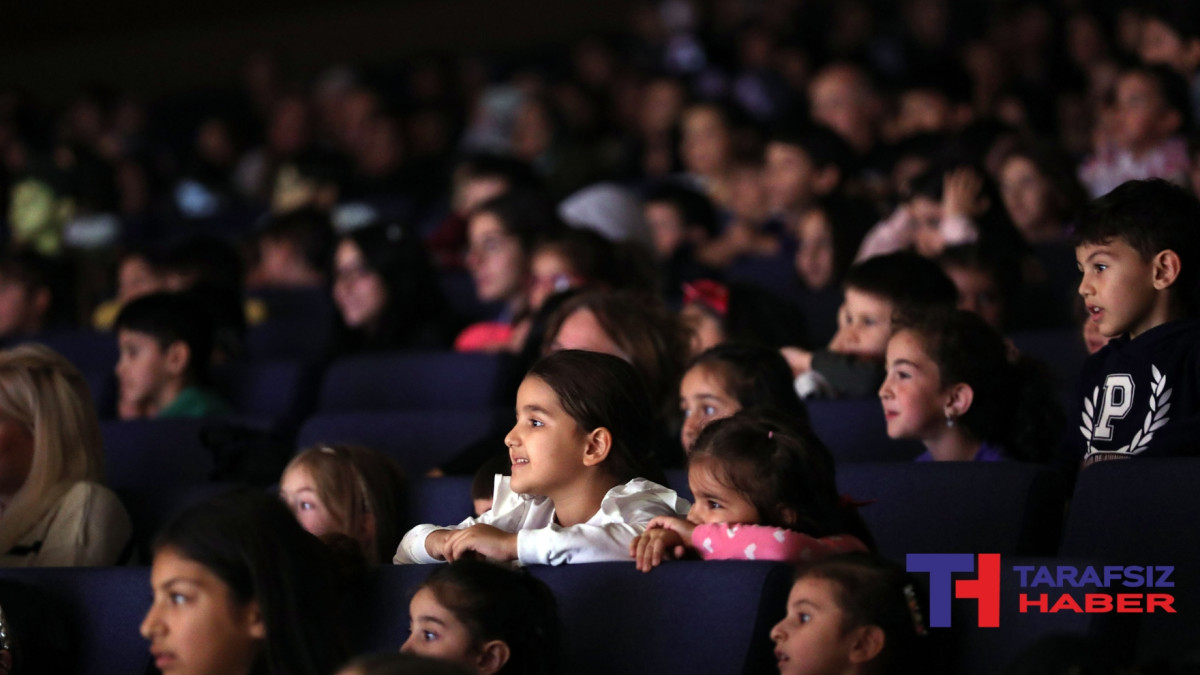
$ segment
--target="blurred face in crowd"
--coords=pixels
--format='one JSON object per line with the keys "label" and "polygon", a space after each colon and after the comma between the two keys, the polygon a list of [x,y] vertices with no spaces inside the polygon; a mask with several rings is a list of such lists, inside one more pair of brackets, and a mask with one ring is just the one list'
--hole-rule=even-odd
{"label": "blurred face in crowd", "polygon": [[879,358],[884,356],[892,329],[893,304],[886,298],[851,287],[845,289],[844,301],[838,312],[838,330],[828,347],[833,352],[858,355],[871,358]]}
{"label": "blurred face in crowd", "polygon": [[942,233],[941,224],[943,216],[943,209],[941,203],[922,195],[918,195],[909,201],[909,215],[912,222],[915,250],[920,255],[930,258],[940,255],[945,248],[945,240]]}
{"label": "blurred face in crowd", "polygon": [[280,496],[304,529],[318,537],[333,533],[342,532],[342,527],[321,498],[309,467],[300,464],[290,467],[280,479]]}
{"label": "blurred face in crowd", "polygon": [[902,330],[892,337],[886,348],[887,375],[879,391],[889,437],[895,439],[907,439],[928,440],[946,428],[944,406],[947,397],[943,393],[940,371],[937,365],[926,353],[918,336],[912,331]]}
{"label": "blurred face in crowd", "polygon": [[1119,78],[1116,89],[1113,136],[1118,146],[1135,153],[1147,151],[1176,131],[1180,123],[1179,114],[1169,109],[1155,78],[1139,73],[1127,73]]}
{"label": "blurred face in crowd", "polygon": [[690,347],[692,357],[725,341],[726,337],[721,321],[710,311],[697,302],[689,302],[680,311],[680,317],[684,325],[688,327],[691,334]]}
{"label": "blurred face in crowd", "polygon": [[581,285],[584,281],[576,272],[568,259],[554,247],[543,247],[534,253],[531,264],[529,295],[529,305],[532,310],[539,310],[550,297]]}
{"label": "blurred face in crowd", "polygon": [[1142,22],[1141,33],[1138,52],[1142,61],[1148,64],[1161,64],[1173,68],[1186,77],[1190,77],[1200,63],[1200,40],[1196,39],[1185,40],[1181,34],[1158,18],[1150,17]]}
{"label": "blurred face in crowd", "polygon": [[769,205],[773,212],[782,213],[805,207],[813,198],[817,173],[817,169],[806,152],[798,146],[776,142],[768,144],[765,154],[764,183]]}
{"label": "blurred face in crowd", "polygon": [[1051,217],[1049,206],[1049,197],[1050,185],[1031,160],[1022,156],[1013,156],[1004,162],[1001,168],[999,179],[1001,192],[1004,204],[1018,230],[1031,242],[1036,241],[1041,229]]}
{"label": "blurred face in crowd", "polygon": [[727,124],[718,110],[710,106],[700,105],[688,109],[683,116],[683,127],[682,150],[684,167],[691,173],[703,176],[713,176],[724,171],[730,158],[731,140]]}
{"label": "blurred face in crowd", "polygon": [[467,265],[474,280],[478,298],[484,302],[512,302],[524,293],[528,261],[518,238],[510,234],[498,217],[491,212],[483,211],[471,217],[468,228],[468,242]]}
{"label": "blurred face in crowd", "polygon": [[685,243],[686,227],[682,214],[672,203],[664,202],[647,202],[643,209],[644,218],[651,231],[656,257],[660,260],[670,259],[677,249]]}
{"label": "blurred face in crowd", "polygon": [[352,328],[361,328],[371,326],[378,321],[385,309],[387,302],[387,289],[381,276],[369,267],[358,245],[347,239],[339,244],[335,254],[335,274],[333,290],[334,300],[346,325]]}
{"label": "blurred face in crowd", "polygon": [[680,408],[683,415],[683,424],[681,430],[681,443],[685,450],[690,450],[703,428],[713,421],[731,416],[742,409],[741,403],[726,390],[724,381],[713,367],[701,363],[688,370],[681,381],[680,390]]}
{"label": "blurred face in crowd", "polygon": [[818,209],[812,209],[802,219],[797,230],[797,247],[794,263],[797,274],[809,289],[816,290],[824,288],[834,281],[835,253],[832,225],[829,221],[825,212]]}
{"label": "blurred face in crowd", "polygon": [[812,118],[834,130],[859,152],[866,152],[875,141],[874,127],[877,107],[871,90],[863,75],[852,66],[839,65],[830,67],[819,73],[810,86],[809,91]]}
{"label": "blurred face in crowd", "polygon": [[44,288],[36,289],[19,280],[6,275],[0,275],[0,337],[6,337],[37,332],[41,327],[50,303],[50,291]]}
{"label": "blurred face in crowd", "polygon": [[950,265],[942,268],[954,283],[958,291],[957,308],[977,314],[987,323],[998,330],[1003,330],[1004,301],[998,283],[992,275],[981,268],[957,265]]}

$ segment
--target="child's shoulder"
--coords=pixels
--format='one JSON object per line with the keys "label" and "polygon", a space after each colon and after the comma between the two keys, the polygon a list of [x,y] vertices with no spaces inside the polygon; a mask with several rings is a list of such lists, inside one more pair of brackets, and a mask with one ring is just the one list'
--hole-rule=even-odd
{"label": "child's shoulder", "polygon": [[678,515],[686,514],[691,505],[670,488],[645,478],[635,478],[625,483],[615,486],[605,495],[602,505],[602,510],[650,509],[663,511],[664,516],[673,512]]}

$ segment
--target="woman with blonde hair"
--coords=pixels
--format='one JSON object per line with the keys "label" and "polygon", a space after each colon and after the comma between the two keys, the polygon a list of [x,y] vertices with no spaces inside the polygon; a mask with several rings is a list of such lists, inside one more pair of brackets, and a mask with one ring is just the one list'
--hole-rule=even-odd
{"label": "woman with blonde hair", "polygon": [[61,355],[42,345],[26,344],[0,352],[0,566],[72,566],[111,565],[125,562],[131,552],[132,527],[128,515],[115,494],[102,485],[102,438],[89,391],[81,373]]}

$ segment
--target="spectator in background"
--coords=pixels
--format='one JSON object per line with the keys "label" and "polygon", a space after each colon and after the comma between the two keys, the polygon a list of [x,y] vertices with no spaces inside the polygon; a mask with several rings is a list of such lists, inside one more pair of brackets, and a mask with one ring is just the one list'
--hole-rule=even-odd
{"label": "spectator in background", "polygon": [[62,280],[62,274],[53,261],[31,250],[17,250],[0,257],[0,338],[9,338],[30,335],[41,331],[53,324],[57,305],[66,304],[56,288]]}
{"label": "spectator in background", "polygon": [[247,288],[323,288],[328,283],[332,252],[334,248],[334,234],[328,215],[316,208],[304,208],[270,218],[257,235],[257,261],[248,274]]}

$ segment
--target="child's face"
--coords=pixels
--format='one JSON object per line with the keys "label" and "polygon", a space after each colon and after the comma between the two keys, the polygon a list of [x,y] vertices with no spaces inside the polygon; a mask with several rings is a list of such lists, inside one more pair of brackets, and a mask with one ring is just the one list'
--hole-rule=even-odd
{"label": "child's face", "polygon": [[644,218],[650,229],[653,238],[656,257],[662,261],[671,258],[679,247],[684,244],[686,236],[686,226],[678,209],[668,202],[648,202],[643,209]]}
{"label": "child's face", "polygon": [[335,254],[335,268],[333,292],[333,298],[346,325],[352,328],[360,328],[374,324],[384,312],[387,302],[387,291],[382,277],[368,267],[361,250],[355,243],[347,240],[340,243]]}
{"label": "child's face", "polygon": [[515,296],[523,292],[527,269],[527,259],[518,239],[507,231],[499,219],[493,213],[483,212],[472,217],[469,222],[467,264],[475,283],[477,295],[483,302],[509,301]]}
{"label": "child's face", "polygon": [[206,567],[167,548],[155,554],[151,575],[153,602],[140,627],[141,635],[150,641],[150,652],[159,670],[174,675],[218,675],[226,673],[249,672],[265,636],[260,610],[255,602],[239,603],[228,586]]}
{"label": "child's face", "polygon": [[146,259],[139,256],[131,256],[122,262],[118,271],[118,278],[117,301],[123,305],[139,297],[152,293],[164,290],[165,286],[162,280]]}
{"label": "child's face", "polygon": [[0,276],[0,338],[36,331],[42,322],[41,316],[46,310],[47,302],[38,302],[36,292],[19,280]]}
{"label": "child's face", "polygon": [[1004,204],[1017,228],[1028,239],[1048,217],[1048,207],[1049,185],[1032,161],[1023,156],[1013,156],[1002,165],[999,177],[1000,188]]}
{"label": "child's face", "polygon": [[807,287],[814,290],[823,288],[833,281],[834,271],[834,243],[831,224],[823,211],[812,210],[801,220],[797,233],[798,245],[794,261],[796,272]]}
{"label": "child's face", "polygon": [[685,450],[690,450],[699,434],[710,422],[728,417],[741,410],[742,406],[735,398],[726,391],[723,381],[707,366],[700,364],[689,369],[682,379],[680,387],[680,408],[684,416],[681,432],[681,442]]}
{"label": "child's face", "polygon": [[884,355],[892,329],[893,306],[891,302],[879,296],[849,287],[845,290],[843,305],[839,308],[838,319],[838,331],[830,342],[829,349],[835,353],[852,354],[872,358],[880,358]]}
{"label": "child's face", "polygon": [[548,298],[557,293],[564,292],[579,285],[583,282],[566,258],[554,249],[544,249],[535,253],[531,262],[529,301],[530,308],[534,310],[540,309]]}
{"label": "child's face", "polygon": [[400,651],[460,664],[473,671],[478,668],[478,655],[468,628],[453,613],[438,602],[435,594],[428,587],[422,587],[414,596],[410,604],[410,619],[411,625],[409,637],[402,646]]}
{"label": "child's face", "polygon": [[280,482],[280,496],[304,529],[318,537],[328,534],[342,532],[344,528],[337,521],[319,495],[316,484],[308,467],[301,465],[296,465],[284,472]]}
{"label": "child's face", "polygon": [[1104,244],[1083,244],[1076,248],[1077,265],[1083,274],[1078,290],[1083,299],[1091,322],[1096,323],[1100,335],[1111,338],[1127,333],[1133,337],[1168,320],[1165,300],[1154,287],[1154,265],[1143,258],[1139,252],[1118,237]]}
{"label": "child's face", "polygon": [[835,587],[829,580],[811,577],[803,577],[795,582],[789,595],[786,617],[772,628],[770,636],[775,643],[775,654],[781,675],[836,675],[850,671],[852,664],[851,653],[856,637],[857,630],[844,630],[846,615],[836,601]]}
{"label": "child's face", "polygon": [[915,251],[920,255],[929,258],[936,257],[943,252],[946,246],[945,239],[940,225],[944,215],[941,203],[924,196],[916,196],[909,203],[909,212],[911,217]]}
{"label": "child's face", "polygon": [[943,268],[958,290],[957,308],[963,310],[978,314],[991,326],[1002,331],[1004,307],[1003,298],[996,280],[984,270],[974,267],[951,265]]}
{"label": "child's face", "polygon": [[910,439],[927,440],[945,427],[945,399],[938,366],[925,352],[919,338],[912,331],[901,330],[888,343],[886,356],[887,374],[879,392],[889,438],[897,439]]}
{"label": "child's face", "polygon": [[584,474],[583,452],[587,444],[587,434],[564,410],[555,391],[539,377],[526,377],[518,389],[516,405],[517,422],[504,439],[512,462],[511,487],[515,492],[553,498],[557,494],[572,487]]}
{"label": "child's face", "polygon": [[714,460],[701,459],[689,463],[688,472],[689,487],[692,491],[695,501],[688,513],[687,520],[695,524],[718,523],[747,524],[758,524],[760,515],[754,505],[744,496],[720,482],[714,474]]}
{"label": "child's face", "polygon": [[720,115],[714,110],[704,106],[689,109],[683,116],[681,149],[683,164],[689,172],[704,176],[711,176],[724,170],[728,161],[730,149],[730,139],[728,130]]}
{"label": "child's face", "polygon": [[680,311],[680,317],[685,326],[689,327],[691,336],[690,343],[691,354],[695,356],[708,349],[724,342],[726,338],[721,322],[713,314],[699,306],[695,301],[684,306]]}
{"label": "child's face", "polygon": [[1117,83],[1115,101],[1115,120],[1114,139],[1119,147],[1136,152],[1146,150],[1163,140],[1176,130],[1170,124],[1170,112],[1156,83],[1151,77],[1138,73],[1131,73],[1120,77]]}
{"label": "child's face", "polygon": [[816,168],[805,151],[799,147],[788,144],[774,142],[767,145],[765,156],[764,183],[770,208],[775,212],[785,212],[802,207],[813,198],[813,183],[816,177]]}
{"label": "child's face", "polygon": [[169,354],[170,349],[163,349],[156,338],[146,333],[122,329],[118,333],[119,360],[115,368],[121,401],[139,404],[158,403],[168,388],[180,384],[183,377],[183,365]]}

